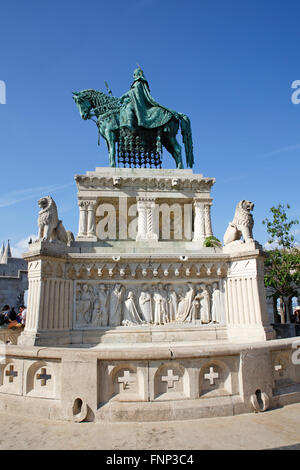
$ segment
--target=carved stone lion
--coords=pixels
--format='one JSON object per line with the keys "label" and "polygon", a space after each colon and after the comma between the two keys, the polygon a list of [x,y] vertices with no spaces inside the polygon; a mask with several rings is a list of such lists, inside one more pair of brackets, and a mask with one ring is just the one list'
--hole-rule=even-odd
{"label": "carved stone lion", "polygon": [[225,233],[224,238],[224,245],[228,245],[228,244],[241,239],[242,236],[245,242],[253,240],[253,236],[252,232],[254,223],[253,217],[251,213],[254,207],[254,203],[246,200],[242,200],[237,204],[233,221],[229,223],[229,225]]}
{"label": "carved stone lion", "polygon": [[38,200],[38,204],[41,209],[39,213],[38,220],[38,224],[39,230],[38,239],[45,241],[52,241],[57,240],[69,244],[75,239],[71,231],[66,231],[63,225],[61,220],[58,219],[58,214],[57,207],[55,202],[51,196],[46,196]]}

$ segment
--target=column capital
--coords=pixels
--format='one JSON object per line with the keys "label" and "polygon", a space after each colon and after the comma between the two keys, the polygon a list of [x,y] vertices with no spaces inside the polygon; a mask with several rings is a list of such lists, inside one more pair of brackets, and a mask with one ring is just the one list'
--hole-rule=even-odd
{"label": "column capital", "polygon": [[195,208],[197,207],[202,208],[204,209],[205,203],[206,202],[200,199],[194,199],[193,203]]}
{"label": "column capital", "polygon": [[154,209],[156,204],[156,198],[146,197],[137,197],[137,209],[139,210]]}
{"label": "column capital", "polygon": [[212,206],[213,202],[214,201],[210,198],[202,198],[197,197],[193,198],[194,205],[196,206],[197,204],[202,205],[208,206]]}
{"label": "column capital", "polygon": [[153,197],[149,197],[137,196],[136,198],[138,203],[151,204],[155,203],[157,198]]}
{"label": "column capital", "polygon": [[89,205],[89,201],[87,200],[79,200],[78,203],[79,208],[83,209],[87,209],[88,205]]}
{"label": "column capital", "polygon": [[83,200],[78,200],[78,205],[80,208],[89,209],[93,209],[97,202],[95,199],[87,199]]}
{"label": "column capital", "polygon": [[96,202],[98,201],[94,200],[89,200],[87,201],[88,205],[88,210],[94,210],[96,205]]}

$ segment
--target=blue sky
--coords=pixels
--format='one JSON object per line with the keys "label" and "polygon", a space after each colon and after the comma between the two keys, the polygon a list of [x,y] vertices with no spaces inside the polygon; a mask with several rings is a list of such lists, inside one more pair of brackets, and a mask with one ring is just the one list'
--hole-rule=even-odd
{"label": "blue sky", "polygon": [[[191,119],[196,163],[193,171],[217,179],[212,191],[214,202],[212,213],[214,234],[221,239],[240,199],[255,201],[254,218],[254,236],[263,244],[268,238],[261,220],[267,216],[270,207],[279,203],[290,203],[290,217],[300,217],[300,106],[291,102],[291,83],[300,78],[299,46],[300,42],[300,4],[298,0],[185,0],[127,0],[43,1],[2,1],[0,21],[0,79],[6,83],[6,104],[0,104],[0,145],[1,167],[0,208],[0,242],[10,239],[12,247],[19,248],[28,235],[37,234],[38,198],[50,193],[57,203],[60,217],[66,227],[76,234],[78,227],[78,211],[74,175],[94,170],[96,166],[109,166],[105,142],[97,146],[97,130],[94,122],[83,122],[72,99],[72,91],[93,88],[105,91],[105,79],[116,97],[129,90],[136,62],[141,65],[149,82],[153,97],[163,105],[187,114]],[[174,168],[174,161],[164,151],[164,167]]]}

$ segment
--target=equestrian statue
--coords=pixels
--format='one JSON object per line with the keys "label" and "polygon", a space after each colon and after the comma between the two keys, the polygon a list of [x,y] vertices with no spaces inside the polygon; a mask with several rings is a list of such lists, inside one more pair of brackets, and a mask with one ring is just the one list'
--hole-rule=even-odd
{"label": "equestrian statue", "polygon": [[79,92],[73,92],[73,98],[79,109],[82,120],[92,119],[96,122],[99,134],[106,140],[109,154],[110,166],[116,168],[116,151],[118,165],[140,167],[161,167],[162,161],[162,145],[171,154],[176,163],[176,168],[182,169],[183,165],[180,145],[175,137],[180,125],[185,151],[187,167],[192,168],[194,163],[192,136],[190,121],[187,116],[158,104],[151,95],[149,85],[142,69],[139,67],[134,70],[133,81],[130,90],[119,98],[113,96],[106,82],[107,93],[91,89],[83,90]]}

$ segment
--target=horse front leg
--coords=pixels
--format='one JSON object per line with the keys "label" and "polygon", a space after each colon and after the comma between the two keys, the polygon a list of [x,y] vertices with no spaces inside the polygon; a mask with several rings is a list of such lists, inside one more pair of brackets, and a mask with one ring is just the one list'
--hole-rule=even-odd
{"label": "horse front leg", "polygon": [[114,140],[109,143],[109,152],[110,166],[112,167],[116,167],[116,163],[115,154],[116,153],[115,148],[115,142]]}
{"label": "horse front leg", "polygon": [[114,135],[112,132],[108,132],[107,134],[106,132],[106,139],[108,147],[109,153],[110,168],[111,167],[116,167],[116,163],[115,154],[116,154],[115,145],[116,140]]}

